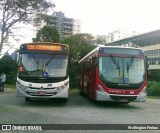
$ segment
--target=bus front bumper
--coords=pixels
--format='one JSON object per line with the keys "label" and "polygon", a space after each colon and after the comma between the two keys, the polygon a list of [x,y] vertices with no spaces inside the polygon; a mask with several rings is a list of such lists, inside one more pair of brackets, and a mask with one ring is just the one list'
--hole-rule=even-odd
{"label": "bus front bumper", "polygon": [[25,98],[23,97],[34,98],[68,98],[68,93],[69,87],[70,86],[66,87],[62,90],[58,91],[58,90],[49,89],[51,90],[47,89],[49,90],[45,90],[29,89],[23,90],[23,89],[16,87],[17,88],[16,91],[17,97],[21,97]]}
{"label": "bus front bumper", "polygon": [[103,92],[96,90],[96,100],[99,101],[112,101],[121,102],[125,102],[125,99],[127,101],[128,99],[128,102],[145,102],[146,101],[147,93],[143,93],[138,95],[122,95],[114,94],[110,94],[106,92]]}

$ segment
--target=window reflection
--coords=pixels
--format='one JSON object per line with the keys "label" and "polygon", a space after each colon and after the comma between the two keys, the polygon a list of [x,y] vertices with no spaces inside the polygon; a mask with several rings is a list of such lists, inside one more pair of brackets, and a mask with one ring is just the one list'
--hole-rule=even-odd
{"label": "window reflection", "polygon": [[45,76],[54,77],[62,77],[66,76],[68,61],[68,56],[66,55],[62,55],[42,54],[22,54],[22,59],[21,64],[23,68],[23,71],[19,74],[24,75],[35,76],[42,77],[44,72],[47,75]]}
{"label": "window reflection", "polygon": [[144,79],[145,70],[144,63],[144,59],[136,58],[130,58],[114,57],[114,59],[113,59],[110,57],[100,57],[99,60],[99,73],[100,77],[102,80],[111,82],[116,83],[131,83],[129,84],[141,83]]}

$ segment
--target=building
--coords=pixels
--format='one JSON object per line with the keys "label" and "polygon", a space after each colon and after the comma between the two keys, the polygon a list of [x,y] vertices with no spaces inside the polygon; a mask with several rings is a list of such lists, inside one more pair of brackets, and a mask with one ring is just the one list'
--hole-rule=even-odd
{"label": "building", "polygon": [[154,45],[148,46],[142,47],[142,49],[144,50],[146,57],[147,55],[149,66],[150,64],[150,69],[160,69],[160,44],[156,44],[153,46]]}
{"label": "building", "polygon": [[46,22],[43,20],[42,20],[40,25],[37,28],[37,30],[41,30],[39,29],[43,28],[44,25],[52,25],[56,27],[58,32],[59,32],[60,37],[63,38],[67,37],[73,34],[81,33],[81,21],[77,19],[71,18],[66,17],[64,13],[60,11],[59,12],[55,12],[52,16],[52,21]]}
{"label": "building", "polygon": [[78,19],[73,19],[73,34],[77,34],[81,33],[81,21]]}
{"label": "building", "polygon": [[106,42],[108,43],[122,39],[134,36],[140,34],[139,32],[132,31],[119,29],[118,30],[111,32],[106,35]]}

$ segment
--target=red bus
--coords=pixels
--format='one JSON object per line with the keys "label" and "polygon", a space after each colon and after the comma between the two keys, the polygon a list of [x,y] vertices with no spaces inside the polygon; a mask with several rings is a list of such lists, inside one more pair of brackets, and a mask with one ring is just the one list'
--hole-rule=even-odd
{"label": "red bus", "polygon": [[93,50],[84,57],[77,63],[80,64],[81,72],[79,87],[81,93],[85,93],[89,96],[88,97],[97,101],[113,101],[127,103],[134,101],[137,102],[145,102],[146,100],[147,90],[146,92],[148,75],[147,68],[147,62],[146,58],[142,49],[136,48],[123,47],[115,46],[105,46],[103,47],[98,47]]}

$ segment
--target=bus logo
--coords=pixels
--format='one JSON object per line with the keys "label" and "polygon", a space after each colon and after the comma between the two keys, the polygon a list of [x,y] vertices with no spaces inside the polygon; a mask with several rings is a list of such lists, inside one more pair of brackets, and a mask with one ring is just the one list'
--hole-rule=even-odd
{"label": "bus logo", "polygon": [[11,125],[2,125],[2,130],[11,130]]}
{"label": "bus logo", "polygon": [[134,91],[130,91],[130,94],[134,94]]}
{"label": "bus logo", "polygon": [[48,84],[47,87],[51,87],[52,85],[53,84]]}

